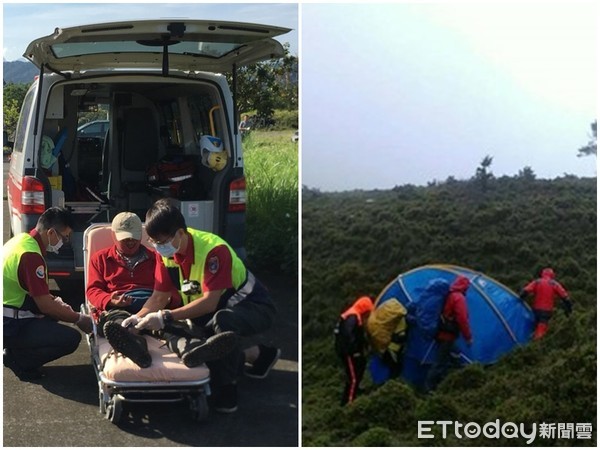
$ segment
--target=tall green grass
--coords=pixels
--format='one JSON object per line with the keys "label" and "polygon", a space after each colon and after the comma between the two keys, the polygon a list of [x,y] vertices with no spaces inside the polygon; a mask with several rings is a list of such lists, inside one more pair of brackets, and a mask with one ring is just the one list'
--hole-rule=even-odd
{"label": "tall green grass", "polygon": [[245,172],[247,185],[247,243],[248,259],[251,267],[280,271],[290,275],[297,275],[298,259],[298,144],[291,142],[293,130],[279,131],[255,131],[244,141]]}

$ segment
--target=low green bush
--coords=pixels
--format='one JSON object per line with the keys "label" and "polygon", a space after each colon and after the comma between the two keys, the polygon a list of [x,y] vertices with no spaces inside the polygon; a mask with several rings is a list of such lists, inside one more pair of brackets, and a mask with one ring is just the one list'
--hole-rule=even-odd
{"label": "low green bush", "polygon": [[[273,121],[273,124],[268,126],[269,131],[287,131],[291,130],[290,137],[294,130],[298,129],[299,119],[299,114],[297,109],[292,110],[275,110],[272,117]],[[257,111],[245,111],[240,114],[240,118],[247,114],[250,118],[255,115]],[[261,126],[256,126],[254,130],[261,130]]]}

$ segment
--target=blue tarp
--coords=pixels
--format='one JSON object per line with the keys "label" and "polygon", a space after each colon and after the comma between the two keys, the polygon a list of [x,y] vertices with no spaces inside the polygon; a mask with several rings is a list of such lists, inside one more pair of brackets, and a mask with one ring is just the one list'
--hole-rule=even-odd
{"label": "blue tarp", "polygon": [[[470,269],[449,265],[432,265],[418,268],[400,275],[383,290],[376,302],[376,308],[388,301],[396,299],[409,309],[410,302],[417,302],[421,293],[432,279],[441,278],[452,283],[458,275],[463,275],[471,281],[466,297],[470,324],[473,336],[473,344],[469,347],[461,336],[455,344],[460,353],[460,363],[465,364],[476,362],[488,365],[494,363],[503,355],[519,345],[526,343],[530,340],[534,324],[534,317],[530,308],[523,303],[513,291],[492,278]],[[408,381],[418,386],[424,381],[428,370],[436,355],[437,347],[434,340],[425,336],[414,323],[409,323],[406,348],[404,355],[402,376]]]}

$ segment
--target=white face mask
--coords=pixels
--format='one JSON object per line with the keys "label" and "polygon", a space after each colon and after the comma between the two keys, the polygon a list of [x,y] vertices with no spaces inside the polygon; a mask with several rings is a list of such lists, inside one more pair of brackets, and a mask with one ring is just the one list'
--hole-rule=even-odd
{"label": "white face mask", "polygon": [[177,248],[173,246],[172,242],[174,238],[171,239],[171,240],[165,243],[161,244],[152,243],[155,249],[161,256],[169,258],[169,257],[173,257],[173,255],[177,252]]}
{"label": "white face mask", "polygon": [[60,249],[63,245],[63,239],[61,237],[55,245],[51,245],[49,242],[46,249],[48,251],[46,252],[57,253],[58,253]]}

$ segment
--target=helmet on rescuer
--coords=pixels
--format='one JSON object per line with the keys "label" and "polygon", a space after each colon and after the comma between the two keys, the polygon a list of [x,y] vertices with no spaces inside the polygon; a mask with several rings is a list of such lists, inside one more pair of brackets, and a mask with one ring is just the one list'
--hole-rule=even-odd
{"label": "helmet on rescuer", "polygon": [[213,136],[205,135],[200,138],[200,145],[202,157],[202,164],[214,171],[220,171],[226,166],[228,157],[227,153],[224,149],[223,143],[221,139]]}

